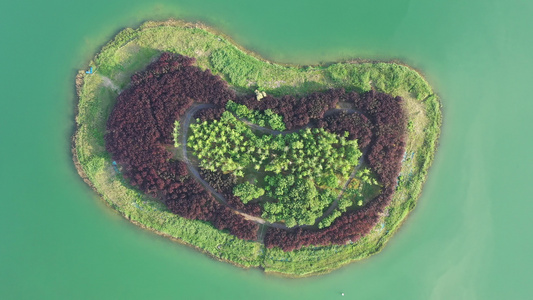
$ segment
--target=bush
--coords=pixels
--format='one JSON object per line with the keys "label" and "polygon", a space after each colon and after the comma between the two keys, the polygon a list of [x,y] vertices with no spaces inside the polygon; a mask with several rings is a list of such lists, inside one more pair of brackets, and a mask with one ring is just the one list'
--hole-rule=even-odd
{"label": "bush", "polygon": [[[373,91],[362,94],[354,92],[347,93],[342,89],[333,89],[321,93],[317,92],[301,97],[291,96],[273,97],[268,95],[259,101],[252,95],[237,97],[221,79],[192,65],[193,59],[182,56],[165,53],[144,71],[132,76],[131,86],[121,93],[107,123],[106,149],[122,167],[123,173],[130,183],[145,193],[162,199],[172,212],[187,218],[208,221],[220,230],[227,229],[231,234],[244,239],[256,239],[258,225],[248,221],[228,207],[219,203],[202,186],[189,176],[186,164],[172,159],[171,153],[164,146],[173,143],[174,123],[194,102],[212,103],[215,107],[198,113],[203,118],[216,120],[219,115],[224,118],[223,110],[230,99],[247,106],[248,110],[264,112],[266,116],[281,115],[288,129],[303,126],[313,121],[325,129],[341,135],[347,132],[350,139],[357,138],[369,147],[367,161],[383,187],[380,194],[360,209],[344,213],[321,230],[299,228],[289,231],[271,227],[266,233],[264,242],[267,247],[280,247],[287,252],[308,245],[343,244],[350,240],[354,241],[367,234],[376,223],[380,214],[389,203],[394,192],[405,146],[406,118],[401,106],[401,98]],[[282,214],[287,225],[302,224],[311,224],[321,212],[307,209],[308,213],[303,215],[293,215],[297,209],[292,208]],[[292,198],[313,197],[317,192],[305,180],[297,179],[287,195]],[[334,107],[339,100],[352,102],[362,114],[340,114],[323,118],[326,111]],[[273,218],[276,204],[270,203],[271,210],[264,206],[267,218]],[[237,197],[228,193],[226,197],[231,205],[239,202]],[[237,194],[245,197],[244,202],[261,192],[250,195],[237,190]],[[258,213],[258,206],[242,206],[238,207]],[[273,141],[261,138],[256,143],[268,144]],[[332,217],[328,217],[321,226],[326,226]],[[350,170],[341,166],[343,174]],[[329,197],[319,196],[320,202]],[[326,179],[327,184],[333,185],[332,181]],[[279,161],[281,168],[284,162]]]}
{"label": "bush", "polygon": [[233,212],[230,208],[220,204],[195,180],[188,175],[187,167],[184,163],[171,159],[172,155],[164,146],[173,143],[173,133],[175,121],[192,105],[192,100],[223,106],[234,94],[220,78],[191,65],[194,60],[186,57],[164,53],[158,60],[148,66],[146,70],[132,76],[131,86],[120,94],[116,104],[108,120],[107,127],[108,132],[105,136],[106,148],[114,160],[122,166],[124,175],[132,185],[149,195],[161,198],[172,212],[186,218],[208,221],[221,230],[228,229],[231,234],[243,239],[256,239],[258,225]]}
{"label": "bush", "polygon": [[258,187],[248,182],[244,182],[244,183],[236,185],[233,189],[233,194],[241,199],[243,203],[247,203],[252,200],[256,199],[264,195],[265,192],[264,189]]}

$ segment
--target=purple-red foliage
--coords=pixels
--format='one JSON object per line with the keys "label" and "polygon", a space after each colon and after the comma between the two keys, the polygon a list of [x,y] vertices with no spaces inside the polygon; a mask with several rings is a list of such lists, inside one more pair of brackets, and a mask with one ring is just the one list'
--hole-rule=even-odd
{"label": "purple-red foliage", "polygon": [[124,175],[130,183],[149,195],[161,198],[172,212],[190,219],[197,219],[211,222],[215,227],[222,230],[227,229],[231,234],[244,239],[256,239],[258,226],[218,202],[200,184],[190,177],[185,164],[171,159],[172,155],[163,145],[172,143],[172,131],[174,121],[184,114],[193,102],[212,103],[223,107],[229,99],[234,98],[234,92],[227,88],[227,84],[208,70],[204,71],[192,65],[195,60],[183,56],[164,53],[157,61],[149,65],[146,70],[132,76],[131,86],[120,94],[107,123],[106,149],[123,168]]}
{"label": "purple-red foliage", "polygon": [[258,110],[272,109],[274,112],[283,116],[283,120],[286,126],[287,130],[304,126],[308,124],[312,120],[317,120],[322,118],[327,110],[334,108],[339,101],[345,94],[343,89],[332,89],[322,92],[317,92],[301,97],[287,95],[280,97],[267,96],[258,101],[255,96],[240,97],[236,102],[243,104],[251,109]]}
{"label": "purple-red foliage", "polygon": [[225,109],[224,107],[215,107],[213,108],[207,108],[199,110],[194,114],[194,119],[200,119],[201,122],[218,119],[220,119]]}
{"label": "purple-red foliage", "polygon": [[390,203],[391,197],[395,188],[389,187],[364,207],[360,210],[347,212],[338,218],[328,227],[319,230],[298,228],[291,231],[270,227],[266,233],[264,239],[265,246],[269,248],[278,247],[285,251],[290,251],[299,249],[304,246],[315,245],[344,244],[356,241],[360,238],[369,233],[371,229],[375,226],[386,206]]}
{"label": "purple-red foliage", "polygon": [[[355,241],[367,234],[375,226],[384,210],[390,202],[395,189],[401,165],[401,161],[405,146],[406,117],[401,105],[402,98],[371,91],[362,95],[353,92],[346,95],[346,99],[354,103],[357,109],[361,111],[372,122],[373,134],[367,158],[369,165],[376,173],[383,186],[381,194],[376,197],[361,209],[345,213],[334,221],[332,225],[321,230],[305,229],[299,228],[292,231],[288,231],[270,227],[265,236],[264,243],[269,248],[278,247],[286,251],[291,251],[306,246],[315,245],[343,244],[351,241]],[[341,121],[337,122],[327,117],[318,124],[332,131],[343,130],[351,127]]]}
{"label": "purple-red foliage", "polygon": [[381,183],[386,186],[392,185],[396,185],[398,176],[401,168],[401,162],[405,149],[405,136],[407,121],[405,113],[402,107],[403,98],[399,97],[393,97],[387,94],[382,93],[378,93],[372,90],[362,95],[351,93],[348,96],[348,100],[353,102],[357,108],[361,110],[374,124],[374,139],[367,157],[370,166],[376,173]]}
{"label": "purple-red foliage", "polygon": [[[108,132],[105,137],[107,150],[123,168],[124,176],[129,179],[130,183],[146,193],[163,199],[171,211],[187,218],[209,221],[218,229],[225,230],[242,239],[256,239],[258,225],[248,221],[228,207],[219,203],[200,184],[190,177],[185,164],[171,159],[171,153],[163,146],[172,143],[173,122],[185,113],[193,102],[212,103],[216,107],[201,110],[194,116],[203,120],[219,119],[228,100],[232,99],[253,109],[263,110],[270,109],[282,115],[288,130],[304,126],[313,121],[317,121],[319,126],[341,135],[345,131],[349,132],[349,138],[358,138],[362,147],[369,146],[367,160],[383,185],[382,193],[361,209],[343,214],[329,227],[319,230],[297,228],[291,231],[271,228],[266,232],[265,241],[267,248],[276,246],[288,251],[311,245],[341,244],[359,239],[373,228],[393,195],[405,145],[406,118],[401,106],[401,98],[371,91],[361,95],[354,92],[345,93],[343,89],[330,90],[301,97],[291,96],[274,97],[268,96],[259,101],[253,96],[235,98],[234,94],[221,79],[192,65],[195,60],[182,56],[165,53],[144,71],[132,76],[131,86],[120,95],[107,123]],[[257,204],[244,204],[232,194],[232,181],[224,179],[222,174],[208,174],[204,172],[202,176],[227,199],[229,205],[238,210],[258,216],[261,211]],[[363,114],[337,113],[324,117],[326,111],[335,107],[339,100],[352,102]]]}
{"label": "purple-red foliage", "polygon": [[239,211],[245,212],[245,213],[256,216],[260,216],[262,212],[261,207],[256,203],[250,203],[244,204],[241,199],[233,194],[233,189],[237,182],[237,178],[232,174],[224,174],[219,171],[212,171],[200,168],[199,172],[201,176],[205,181],[225,198],[229,206]]}
{"label": "purple-red foliage", "polygon": [[372,125],[366,116],[363,115],[356,112],[352,113],[347,113],[343,111],[339,111],[325,117],[318,121],[318,126],[323,128],[330,132],[335,133],[341,136],[347,131],[349,134],[348,139],[357,139],[360,148],[366,148],[370,144],[372,137]]}

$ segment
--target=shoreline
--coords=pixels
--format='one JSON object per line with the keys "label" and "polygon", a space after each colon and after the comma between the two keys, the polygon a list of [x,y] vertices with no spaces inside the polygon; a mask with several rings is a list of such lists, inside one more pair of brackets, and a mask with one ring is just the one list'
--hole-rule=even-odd
{"label": "shoreline", "polygon": [[126,220],[140,228],[147,231],[154,233],[158,235],[169,239],[174,242],[190,247],[197,251],[201,253],[206,254],[211,258],[217,261],[225,262],[244,269],[250,269],[253,267],[242,265],[230,260],[228,260],[214,256],[209,252],[205,250],[183,240],[164,233],[156,230],[152,228],[148,227],[142,223],[129,218],[124,215],[119,213],[109,202],[105,200],[103,195],[99,192],[87,176],[77,158],[77,151],[75,145],[75,132],[71,138],[71,149],[73,162],[76,170],[82,181],[86,183],[98,196],[101,201],[108,207],[113,210],[113,212],[118,214]]}
{"label": "shoreline", "polygon": [[[356,261],[380,252],[388,241],[398,230],[414,207],[409,207],[402,218],[392,227],[390,231],[380,237],[372,251],[367,252],[361,257],[354,256],[350,259],[341,259],[330,266],[317,269],[311,268],[308,272],[296,273],[285,273],[265,266],[268,264],[266,255],[267,251],[262,245],[261,249],[263,254],[259,257],[258,265],[246,265],[218,256],[206,249],[175,236],[158,230],[135,219],[112,205],[98,189],[90,179],[78,157],[77,140],[80,134],[80,124],[78,120],[80,113],[80,106],[82,102],[82,93],[87,75],[80,71],[76,76],[76,98],[75,110],[76,122],[71,140],[71,150],[75,167],[82,180],[90,186],[107,205],[135,225],[184,245],[191,246],[196,250],[208,254],[211,258],[221,261],[228,262],[236,266],[248,269],[255,267],[259,268],[266,274],[285,277],[296,278],[325,274]],[[139,32],[146,28],[155,28],[165,26],[178,26],[201,29],[224,39],[242,52],[268,64],[301,69],[312,67],[325,70],[330,66],[338,64],[368,64],[369,60],[350,60],[310,66],[305,66],[290,64],[277,64],[264,59],[254,52],[242,48],[226,35],[210,27],[200,23],[195,23],[173,20],[162,22],[146,22],[138,27]],[[428,166],[423,171],[422,185],[427,178],[429,167],[433,161],[439,144],[440,128],[442,124],[442,106],[437,95],[433,92],[420,102],[424,102],[431,97],[435,97],[438,104],[437,129],[437,134],[433,141],[432,149],[423,164]],[[90,65],[95,65],[94,60],[100,56],[107,49],[106,47],[115,43],[114,39],[101,48],[94,58],[90,60]],[[419,78],[423,80],[425,84],[429,85],[421,72],[395,60],[394,64],[403,66],[417,73]],[[423,188],[421,187],[411,195],[412,203],[416,204],[422,193]],[[119,49],[130,43],[133,39],[122,44]],[[372,61],[371,64],[382,63],[391,63],[380,61]],[[123,29],[117,33],[116,38],[127,29]],[[409,202],[407,198],[404,203]]]}

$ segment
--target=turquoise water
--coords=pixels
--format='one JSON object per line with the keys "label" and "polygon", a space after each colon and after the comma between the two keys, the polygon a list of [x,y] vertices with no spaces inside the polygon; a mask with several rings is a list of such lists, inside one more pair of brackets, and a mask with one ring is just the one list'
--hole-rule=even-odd
{"label": "turquoise water", "polygon": [[[51,1],[31,3],[4,2],[0,5],[1,35],[0,87],[2,91],[0,178],[0,299],[108,299],[127,298],[234,299],[334,299],[344,292],[347,299],[529,299],[533,244],[530,235],[532,204],[530,182],[533,177],[533,166],[530,116],[533,108],[530,91],[533,68],[532,50],[533,3],[526,1],[384,1],[267,1],[160,1],[156,4],[146,4],[139,1],[96,1],[89,2]],[[139,25],[143,20],[171,17],[204,22],[221,30],[242,45],[273,61],[306,64],[353,58],[399,59],[423,71],[443,100],[444,124],[441,145],[418,206],[401,229],[380,254],[323,276],[293,280],[264,275],[260,270],[244,270],[211,259],[186,247],[139,229],[114,213],[80,180],[72,165],[70,151],[75,101],[73,83],[77,68],[85,68],[89,60],[102,45],[123,27]]]}

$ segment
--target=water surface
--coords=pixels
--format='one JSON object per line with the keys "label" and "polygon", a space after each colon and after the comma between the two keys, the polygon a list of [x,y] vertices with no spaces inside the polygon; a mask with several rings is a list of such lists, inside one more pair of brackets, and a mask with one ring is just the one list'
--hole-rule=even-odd
{"label": "water surface", "polygon": [[[533,244],[530,237],[532,203],[530,182],[533,177],[531,118],[533,103],[531,99],[533,5],[528,1],[513,0],[429,1],[418,0],[332,1],[163,1],[148,5],[139,0],[96,1],[74,3],[67,1],[23,2],[5,1],[0,5],[1,37],[0,87],[3,93],[0,123],[1,144],[0,167],[0,298],[5,299],[60,299],[174,298],[185,299],[333,299],[343,293],[350,299],[529,299]],[[418,206],[401,229],[380,254],[320,277],[290,280],[264,275],[258,270],[244,270],[209,259],[204,255],[135,227],[106,207],[78,177],[72,165],[70,151],[75,101],[73,83],[76,70],[85,67],[92,56],[104,43],[125,26],[138,26],[142,20],[166,18],[170,16],[204,22],[221,30],[246,47],[273,61],[308,64],[355,58],[399,59],[422,71],[441,96],[444,106],[444,124],[440,147]]]}

